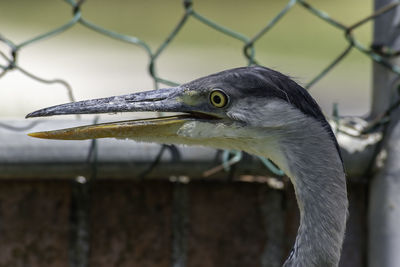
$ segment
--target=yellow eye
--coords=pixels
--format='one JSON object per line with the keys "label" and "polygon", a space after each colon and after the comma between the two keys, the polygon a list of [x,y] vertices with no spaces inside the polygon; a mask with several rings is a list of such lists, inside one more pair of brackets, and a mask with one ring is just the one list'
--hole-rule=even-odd
{"label": "yellow eye", "polygon": [[218,108],[220,108],[225,107],[228,103],[229,100],[227,95],[221,90],[215,90],[210,93],[210,101],[212,105]]}

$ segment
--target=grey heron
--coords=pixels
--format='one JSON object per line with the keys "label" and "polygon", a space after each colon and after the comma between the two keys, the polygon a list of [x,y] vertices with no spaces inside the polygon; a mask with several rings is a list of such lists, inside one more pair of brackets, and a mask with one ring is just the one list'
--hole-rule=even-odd
{"label": "grey heron", "polygon": [[112,137],[122,139],[133,139],[139,141],[173,144],[202,145],[216,148],[242,150],[252,154],[272,159],[289,177],[293,184],[300,212],[300,223],[294,246],[283,266],[312,267],[312,266],[325,267],[338,266],[345,230],[348,202],[347,197],[345,172],[337,141],[318,105],[306,90],[288,77],[276,71],[260,66],[252,66],[227,70],[194,80],[180,86],[125,95],[69,103],[46,108],[30,113],[26,117],[36,117],[67,114],[85,114],[142,111],[177,112],[182,114],[162,117],[108,123],[35,133],[29,135],[40,138],[77,140]]}

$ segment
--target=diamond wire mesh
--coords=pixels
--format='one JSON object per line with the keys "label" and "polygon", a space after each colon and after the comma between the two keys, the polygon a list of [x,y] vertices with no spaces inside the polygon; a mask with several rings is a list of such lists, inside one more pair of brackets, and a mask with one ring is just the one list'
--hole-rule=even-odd
{"label": "diamond wire mesh", "polygon": [[122,34],[109,30],[91,22],[83,17],[81,8],[85,1],[63,0],[71,6],[73,13],[71,20],[62,25],[42,34],[36,36],[20,43],[15,43],[0,34],[0,41],[7,45],[10,49],[10,56],[0,51],[0,56],[5,60],[6,64],[0,64],[0,78],[7,74],[10,70],[17,70],[29,77],[43,83],[58,83],[63,85],[68,92],[68,95],[71,101],[75,100],[72,88],[67,82],[61,79],[57,79],[51,80],[36,76],[18,64],[17,59],[21,50],[30,45],[54,37],[79,24],[108,37],[139,46],[144,50],[148,57],[148,73],[153,78],[155,89],[161,84],[172,86],[177,85],[177,83],[166,78],[160,77],[157,73],[156,63],[158,58],[176,37],[189,19],[193,19],[197,20],[211,28],[240,42],[243,44],[243,54],[247,60],[248,65],[257,64],[255,44],[259,39],[263,37],[282,19],[289,14],[289,12],[295,5],[299,5],[306,9],[312,15],[318,17],[321,21],[341,30],[348,45],[340,54],[304,86],[310,88],[321,79],[344,59],[352,49],[356,49],[380,64],[381,64],[400,76],[400,66],[391,64],[388,59],[399,56],[400,51],[392,51],[385,47],[375,47],[369,48],[357,40],[353,35],[353,31],[369,21],[381,16],[400,5],[400,1],[394,2],[353,24],[348,26],[333,18],[325,12],[314,7],[304,0],[290,0],[282,10],[265,25],[253,36],[247,36],[215,22],[196,11],[193,6],[193,0],[183,0],[182,4],[185,11],[179,22],[157,49],[153,50],[147,42],[136,37]]}
{"label": "diamond wire mesh", "polygon": [[[247,65],[258,64],[256,54],[255,43],[263,37],[282,19],[289,14],[289,12],[296,4],[306,9],[310,15],[315,16],[320,19],[321,23],[326,23],[342,31],[343,37],[347,42],[347,47],[332,61],[305,85],[305,88],[309,89],[330,72],[336,66],[354,49],[361,51],[366,56],[400,76],[400,66],[390,63],[390,59],[400,55],[400,51],[392,51],[386,47],[373,47],[369,48],[357,40],[353,34],[354,30],[371,20],[383,15],[400,5],[400,1],[394,2],[376,11],[370,15],[349,26],[335,19],[323,11],[316,8],[306,1],[302,0],[291,0],[269,21],[253,36],[248,36],[233,30],[224,25],[219,24],[197,12],[193,5],[194,0],[183,0],[182,3],[184,9],[184,13],[175,27],[167,36],[165,40],[159,45],[157,49],[153,50],[147,42],[134,36],[126,35],[115,32],[102,27],[84,18],[81,11],[81,8],[85,1],[63,0],[71,6],[73,17],[64,24],[49,31],[19,43],[15,43],[0,34],[0,41],[7,45],[11,51],[9,55],[0,51],[0,55],[7,64],[0,64],[0,79],[13,69],[19,71],[28,77],[43,83],[51,84],[56,83],[63,85],[68,92],[68,96],[71,101],[75,101],[74,94],[71,86],[65,81],[61,79],[48,79],[40,77],[34,74],[22,67],[17,63],[18,55],[23,49],[35,43],[43,41],[61,34],[78,24],[97,32],[107,37],[128,43],[136,45],[144,50],[148,57],[148,73],[152,78],[154,83],[154,87],[158,88],[160,84],[171,86],[177,85],[177,83],[166,78],[162,77],[157,74],[157,61],[160,56],[170,44],[189,20],[194,19],[219,32],[242,43],[243,47],[242,52],[247,61]],[[386,123],[391,111],[400,105],[399,101],[388,108],[368,129],[376,129],[375,125],[380,125]],[[4,127],[15,131],[24,131],[36,125],[35,121],[27,126],[21,127],[16,127],[1,123],[0,127]],[[275,170],[271,164],[268,168],[279,175],[279,170]]]}

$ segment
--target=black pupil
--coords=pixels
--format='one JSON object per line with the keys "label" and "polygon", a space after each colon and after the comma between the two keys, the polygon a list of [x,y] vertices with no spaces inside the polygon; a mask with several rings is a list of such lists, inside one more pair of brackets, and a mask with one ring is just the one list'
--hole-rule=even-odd
{"label": "black pupil", "polygon": [[221,97],[219,95],[215,95],[213,98],[213,99],[216,104],[220,104],[222,101]]}

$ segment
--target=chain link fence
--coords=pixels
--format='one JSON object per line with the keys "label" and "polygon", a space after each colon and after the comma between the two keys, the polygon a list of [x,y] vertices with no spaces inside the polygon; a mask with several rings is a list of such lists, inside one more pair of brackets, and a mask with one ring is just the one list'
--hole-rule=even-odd
{"label": "chain link fence", "polygon": [[[0,51],[0,56],[4,63],[0,64],[0,80],[12,71],[18,71],[30,78],[45,84],[61,84],[67,92],[70,101],[75,101],[74,90],[68,82],[62,79],[49,79],[36,75],[34,70],[30,70],[18,63],[19,54],[30,45],[48,40],[66,32],[77,25],[81,25],[100,34],[105,37],[135,45],[143,50],[148,58],[147,69],[156,89],[162,85],[173,86],[179,84],[169,78],[158,75],[158,61],[161,56],[179,34],[189,20],[195,20],[242,44],[242,55],[246,60],[248,65],[257,64],[264,65],[257,57],[256,43],[263,38],[282,20],[290,16],[290,12],[296,5],[304,8],[309,16],[314,16],[324,23],[341,31],[343,38],[347,43],[346,48],[342,51],[330,62],[305,84],[305,88],[311,88],[342,62],[352,50],[356,49],[369,58],[396,74],[397,81],[400,77],[400,66],[391,63],[391,59],[400,56],[400,51],[394,51],[385,46],[377,45],[370,46],[364,44],[355,37],[354,31],[363,25],[386,14],[399,6],[400,1],[394,2],[380,9],[351,25],[347,25],[335,19],[335,14],[330,15],[307,2],[302,0],[291,0],[271,19],[263,25],[253,25],[259,28],[258,32],[251,36],[230,29],[228,25],[219,24],[197,11],[195,0],[182,0],[183,14],[178,23],[159,45],[153,50],[148,42],[137,37],[118,33],[102,27],[86,19],[81,11],[86,1],[64,0],[72,10],[72,18],[64,24],[49,31],[19,43],[13,41],[0,33],[0,42],[7,46],[9,52]],[[90,167],[90,178],[78,177],[73,194],[76,207],[74,217],[76,229],[71,240],[70,262],[74,266],[87,266],[89,247],[88,242],[90,230],[88,214],[92,184],[98,173],[98,141],[92,140],[88,148],[86,162]],[[187,200],[187,192],[178,185],[174,191],[174,237],[172,242],[173,266],[183,266],[187,256],[187,248],[185,244],[185,226],[187,218],[188,208],[185,204]],[[400,101],[391,104],[387,110],[371,120],[358,132],[341,131],[340,127],[335,128],[342,133],[357,138],[376,131],[385,132],[385,127],[390,120],[391,113],[400,105]],[[222,170],[230,170],[231,166],[241,161],[242,155],[238,152],[223,152],[221,164],[204,172],[204,176],[209,176]],[[151,163],[138,175],[143,178],[153,171],[160,163],[162,155],[167,151],[174,155],[180,152],[173,146],[161,145],[158,152]],[[24,126],[13,125],[5,122],[0,122],[0,127],[14,132],[24,132],[37,126],[41,121],[34,121]],[[271,162],[261,159],[270,172],[276,175],[284,175]],[[176,181],[185,182],[186,177],[174,177]],[[279,182],[271,187],[281,189],[282,185]],[[339,121],[337,109],[333,119]],[[272,256],[267,253],[263,256],[267,259]],[[374,159],[380,149],[376,149]],[[99,121],[97,116],[92,123]],[[279,259],[275,256],[275,260],[279,263]],[[271,222],[269,226],[275,224]]]}
{"label": "chain link fence", "polygon": [[388,68],[395,73],[400,75],[400,66],[391,64],[388,59],[399,56],[400,51],[392,51],[386,47],[376,46],[370,47],[358,41],[354,36],[353,32],[364,24],[385,14],[398,6],[398,2],[392,3],[349,26],[335,19],[331,16],[323,11],[316,8],[307,2],[302,0],[291,0],[287,4],[278,14],[264,25],[260,29],[254,36],[249,36],[232,30],[227,26],[219,24],[204,16],[195,9],[194,1],[190,0],[184,0],[182,3],[184,10],[184,14],[176,26],[160,45],[153,51],[147,42],[136,37],[122,34],[109,30],[87,20],[83,16],[81,12],[81,8],[85,1],[79,1],[65,0],[71,7],[73,15],[70,21],[61,26],[27,40],[20,43],[16,43],[4,36],[0,35],[0,41],[7,45],[10,50],[10,55],[0,51],[0,55],[8,63],[0,65],[1,72],[0,78],[12,70],[17,70],[31,78],[44,83],[60,83],[65,87],[68,92],[70,100],[74,101],[73,91],[70,85],[65,81],[60,79],[50,80],[36,75],[17,64],[18,54],[25,48],[33,44],[56,36],[79,24],[101,34],[106,37],[136,45],[143,49],[148,56],[148,69],[149,75],[154,79],[154,87],[157,88],[161,84],[173,86],[178,84],[177,83],[157,74],[157,61],[160,56],[170,44],[173,39],[178,35],[189,19],[194,19],[215,30],[234,39],[243,44],[243,55],[247,59],[248,65],[255,64],[263,64],[257,60],[255,43],[266,35],[280,20],[289,15],[290,10],[296,5],[299,5],[307,10],[311,16],[316,16],[320,19],[321,23],[326,23],[342,31],[343,37],[349,45],[340,54],[305,85],[306,88],[310,88],[321,79],[346,57],[352,49],[357,49],[373,60]]}
{"label": "chain link fence", "polygon": [[[369,47],[355,38],[354,31],[366,23],[384,15],[398,6],[400,2],[394,2],[378,10],[372,14],[350,25],[346,25],[325,12],[302,0],[291,0],[271,20],[260,26],[257,33],[251,36],[232,30],[229,26],[218,24],[195,10],[195,1],[191,0],[181,1],[184,12],[178,23],[165,39],[155,50],[151,49],[149,43],[134,36],[121,34],[102,27],[84,18],[81,11],[85,1],[64,0],[72,10],[73,17],[64,24],[49,31],[19,43],[15,43],[0,33],[0,39],[9,49],[9,54],[0,50],[0,55],[7,64],[0,64],[0,79],[11,71],[18,71],[30,78],[45,84],[60,84],[66,89],[70,101],[75,101],[74,93],[71,85],[63,79],[49,79],[35,75],[33,70],[28,70],[18,64],[18,55],[24,49],[37,42],[43,42],[63,33],[79,24],[106,37],[132,44],[142,48],[148,57],[148,73],[153,80],[155,89],[161,85],[174,86],[178,84],[167,77],[162,77],[157,74],[157,62],[159,58],[184,27],[189,20],[196,20],[210,28],[243,44],[242,51],[248,65],[263,63],[258,60],[255,46],[256,42],[267,35],[270,30],[277,25],[279,21],[290,15],[290,11],[296,4],[307,10],[310,16],[315,16],[320,19],[321,23],[325,23],[342,31],[344,40],[348,43],[346,47],[332,62],[327,62],[326,67],[320,70],[318,74],[305,84],[305,88],[309,89],[324,77],[346,58],[353,49],[359,50],[366,56],[400,76],[400,66],[389,63],[390,59],[399,56],[400,51],[392,51],[387,47],[376,45]],[[387,124],[391,113],[400,103],[396,101],[387,110],[378,116],[360,131],[357,135],[363,135],[376,130],[379,126]],[[228,171],[230,165],[234,164],[241,159],[239,152],[234,152],[232,157],[225,151],[223,165],[216,167],[215,172],[223,168]],[[35,126],[39,122],[32,122],[26,126],[20,127],[1,123],[0,127],[15,131],[25,131]],[[268,161],[262,159],[266,166],[277,176],[283,174]],[[338,111],[334,110],[333,115],[338,122]],[[349,131],[341,131],[346,135]],[[340,126],[336,130],[340,131]]]}

